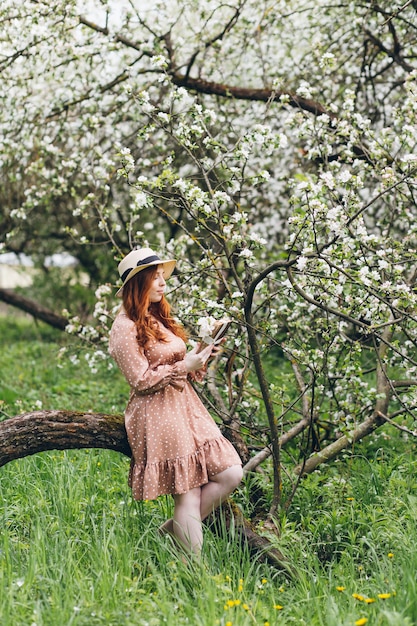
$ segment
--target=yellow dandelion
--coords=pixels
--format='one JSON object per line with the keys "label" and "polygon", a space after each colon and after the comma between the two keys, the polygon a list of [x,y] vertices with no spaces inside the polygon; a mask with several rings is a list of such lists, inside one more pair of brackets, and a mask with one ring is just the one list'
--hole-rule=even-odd
{"label": "yellow dandelion", "polygon": [[243,584],[240,583],[238,587],[238,592],[242,592],[243,590]]}
{"label": "yellow dandelion", "polygon": [[391,597],[391,593],[379,593],[381,594],[377,594],[378,598],[383,599],[383,600],[387,599]]}
{"label": "yellow dandelion", "polygon": [[368,618],[364,617],[362,618],[361,618],[356,621],[355,622],[355,626],[363,626],[368,622]]}
{"label": "yellow dandelion", "polygon": [[230,608],[231,608],[235,605],[235,601],[233,600],[228,600],[226,603],[226,605]]}
{"label": "yellow dandelion", "polygon": [[337,586],[336,589],[337,591],[341,592],[345,591],[346,588],[343,586]]}
{"label": "yellow dandelion", "polygon": [[243,609],[247,611],[249,611],[249,607],[245,602],[242,606]]}
{"label": "yellow dandelion", "polygon": [[227,621],[229,622],[226,622],[225,626],[232,626],[232,622],[231,621]]}
{"label": "yellow dandelion", "polygon": [[354,497],[347,497],[347,499],[346,497],[347,501],[354,501]]}
{"label": "yellow dandelion", "polygon": [[265,621],[264,624],[264,626],[270,626],[270,623],[267,621]]}
{"label": "yellow dandelion", "polygon": [[261,581],[262,584],[266,584],[268,582],[266,578],[263,578]]}
{"label": "yellow dandelion", "polygon": [[387,554],[388,558],[392,558],[394,557],[394,553],[390,552]]}
{"label": "yellow dandelion", "polygon": [[364,600],[366,604],[371,604],[375,602],[376,601],[375,598],[367,598]]}
{"label": "yellow dandelion", "polygon": [[354,593],[353,592],[352,597],[355,599],[359,601],[364,601],[365,597],[360,594]]}
{"label": "yellow dandelion", "polygon": [[282,610],[283,608],[283,606],[282,605],[276,604],[275,606],[274,604],[274,609],[278,610]]}

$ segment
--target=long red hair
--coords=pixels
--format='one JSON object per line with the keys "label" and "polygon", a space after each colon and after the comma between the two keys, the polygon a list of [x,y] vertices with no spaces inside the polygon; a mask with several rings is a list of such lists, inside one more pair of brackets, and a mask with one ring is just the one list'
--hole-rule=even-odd
{"label": "long red hair", "polygon": [[158,267],[159,266],[152,266],[141,271],[130,279],[123,287],[122,297],[124,309],[129,318],[135,323],[137,332],[137,341],[140,346],[145,347],[151,340],[162,341],[166,341],[166,337],[159,327],[155,320],[159,321],[174,334],[186,341],[187,335],[183,327],[179,324],[171,317],[170,312],[171,308],[164,295],[159,302],[150,302],[149,295]]}

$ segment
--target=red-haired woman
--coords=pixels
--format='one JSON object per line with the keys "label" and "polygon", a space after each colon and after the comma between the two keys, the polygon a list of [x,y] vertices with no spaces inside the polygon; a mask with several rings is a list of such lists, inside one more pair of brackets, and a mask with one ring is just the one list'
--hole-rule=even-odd
{"label": "red-haired woman", "polygon": [[170,307],[164,295],[166,283],[174,268],[176,260],[161,260],[149,247],[131,251],[121,262],[118,268],[123,284],[117,294],[123,298],[123,305],[112,326],[110,337],[110,352],[130,385],[130,395],[125,414],[126,431],[133,456],[128,481],[136,500],[154,499],[163,494],[172,494],[174,499],[174,515],[161,526],[161,531],[170,533],[188,550],[199,554],[202,544],[202,522],[239,484],[242,478],[241,460],[231,444],[222,434],[190,384],[189,378],[202,378],[205,363],[216,350],[211,344],[197,354],[196,348],[186,353],[186,331],[170,316]]}

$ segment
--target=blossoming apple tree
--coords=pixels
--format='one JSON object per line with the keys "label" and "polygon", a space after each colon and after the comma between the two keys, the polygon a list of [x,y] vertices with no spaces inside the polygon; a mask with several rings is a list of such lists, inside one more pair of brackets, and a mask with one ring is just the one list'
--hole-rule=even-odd
{"label": "blossoming apple tree", "polygon": [[195,338],[211,329],[214,320],[228,316],[233,322],[223,355],[208,371],[206,395],[250,471],[269,458],[273,479],[271,514],[288,505],[301,477],[384,425],[414,436],[413,421],[417,402],[416,187],[417,155],[416,2],[342,3],[255,0],[143,2],[139,0],[66,1],[4,0],[0,8],[3,37],[0,60],[2,84],[0,118],[2,142],[1,229],[3,250],[29,254],[41,267],[52,252],[70,252],[87,274],[98,299],[90,320],[79,320],[76,310],[68,312],[68,330],[90,341],[90,364],[104,357],[108,327],[118,305],[114,297],[115,262],[135,245],[149,245],[178,259],[178,270],[171,282],[170,301]]}

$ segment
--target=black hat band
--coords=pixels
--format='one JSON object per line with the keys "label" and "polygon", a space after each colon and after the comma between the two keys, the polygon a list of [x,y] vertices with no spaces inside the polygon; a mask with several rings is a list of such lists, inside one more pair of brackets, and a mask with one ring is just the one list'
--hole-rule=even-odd
{"label": "black hat band", "polygon": [[[139,267],[147,264],[152,263],[155,261],[161,261],[161,260],[157,255],[154,255],[147,257],[144,259],[138,261],[136,265],[136,267]],[[129,274],[134,268],[134,267],[131,267],[124,271],[121,277],[123,283]]]}

